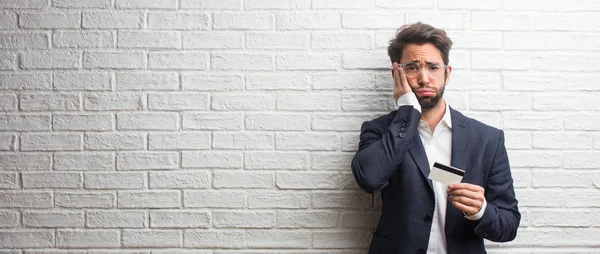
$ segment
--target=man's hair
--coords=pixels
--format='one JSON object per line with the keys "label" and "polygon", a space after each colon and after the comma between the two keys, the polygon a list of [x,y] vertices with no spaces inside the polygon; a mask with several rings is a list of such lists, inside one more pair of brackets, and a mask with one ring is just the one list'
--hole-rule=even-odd
{"label": "man's hair", "polygon": [[435,28],[430,25],[419,22],[417,23],[403,26],[398,29],[395,38],[389,41],[388,52],[391,62],[399,62],[402,56],[403,50],[406,45],[411,44],[424,45],[422,44],[430,43],[434,45],[441,53],[445,65],[449,64],[449,52],[453,42],[447,36],[445,31]]}

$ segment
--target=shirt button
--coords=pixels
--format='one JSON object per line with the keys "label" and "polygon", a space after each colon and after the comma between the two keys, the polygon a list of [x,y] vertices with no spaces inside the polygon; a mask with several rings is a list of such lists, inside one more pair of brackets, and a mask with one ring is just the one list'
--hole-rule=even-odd
{"label": "shirt button", "polygon": [[432,216],[430,215],[425,215],[424,217],[424,221],[428,223],[432,221]]}

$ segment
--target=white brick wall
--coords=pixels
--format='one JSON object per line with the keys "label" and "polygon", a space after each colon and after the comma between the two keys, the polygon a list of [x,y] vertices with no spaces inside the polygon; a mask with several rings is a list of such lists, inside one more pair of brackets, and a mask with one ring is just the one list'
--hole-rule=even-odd
{"label": "white brick wall", "polygon": [[201,253],[205,254],[268,253],[366,253],[371,231],[378,219],[379,197],[361,192],[348,167],[357,147],[360,123],[392,110],[392,83],[386,51],[387,42],[401,24],[422,21],[444,28],[455,43],[450,60],[455,69],[446,94],[451,105],[467,114],[506,131],[506,141],[523,218],[516,241],[504,244],[487,243],[489,253],[598,253],[600,234],[600,107],[596,101],[600,95],[600,43],[600,1],[484,0],[423,0],[419,1],[359,0],[0,0],[0,253]]}

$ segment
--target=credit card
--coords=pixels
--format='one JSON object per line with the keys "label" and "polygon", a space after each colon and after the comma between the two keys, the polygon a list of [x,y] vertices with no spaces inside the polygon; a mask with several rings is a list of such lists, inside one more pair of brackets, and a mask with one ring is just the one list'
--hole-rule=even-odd
{"label": "credit card", "polygon": [[454,167],[435,162],[432,168],[428,177],[429,179],[448,185],[458,183],[460,183],[465,173],[465,171],[461,169]]}

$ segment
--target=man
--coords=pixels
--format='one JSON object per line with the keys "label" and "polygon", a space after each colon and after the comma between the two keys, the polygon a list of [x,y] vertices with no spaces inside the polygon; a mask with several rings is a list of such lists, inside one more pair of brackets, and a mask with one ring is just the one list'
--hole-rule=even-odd
{"label": "man", "polygon": [[[444,31],[422,23],[417,23],[399,28],[396,38],[390,41],[388,51],[393,67],[394,90],[393,94],[399,109],[386,115],[364,123],[361,128],[359,148],[352,162],[353,173],[360,187],[369,193],[380,191],[382,199],[382,211],[379,223],[373,235],[369,253],[485,253],[483,238],[501,243],[515,239],[520,217],[502,131],[465,116],[448,106],[443,96],[444,90],[450,78],[452,67],[448,66],[451,41]],[[466,171],[461,183],[447,185],[427,179],[434,162],[452,166]]]}

